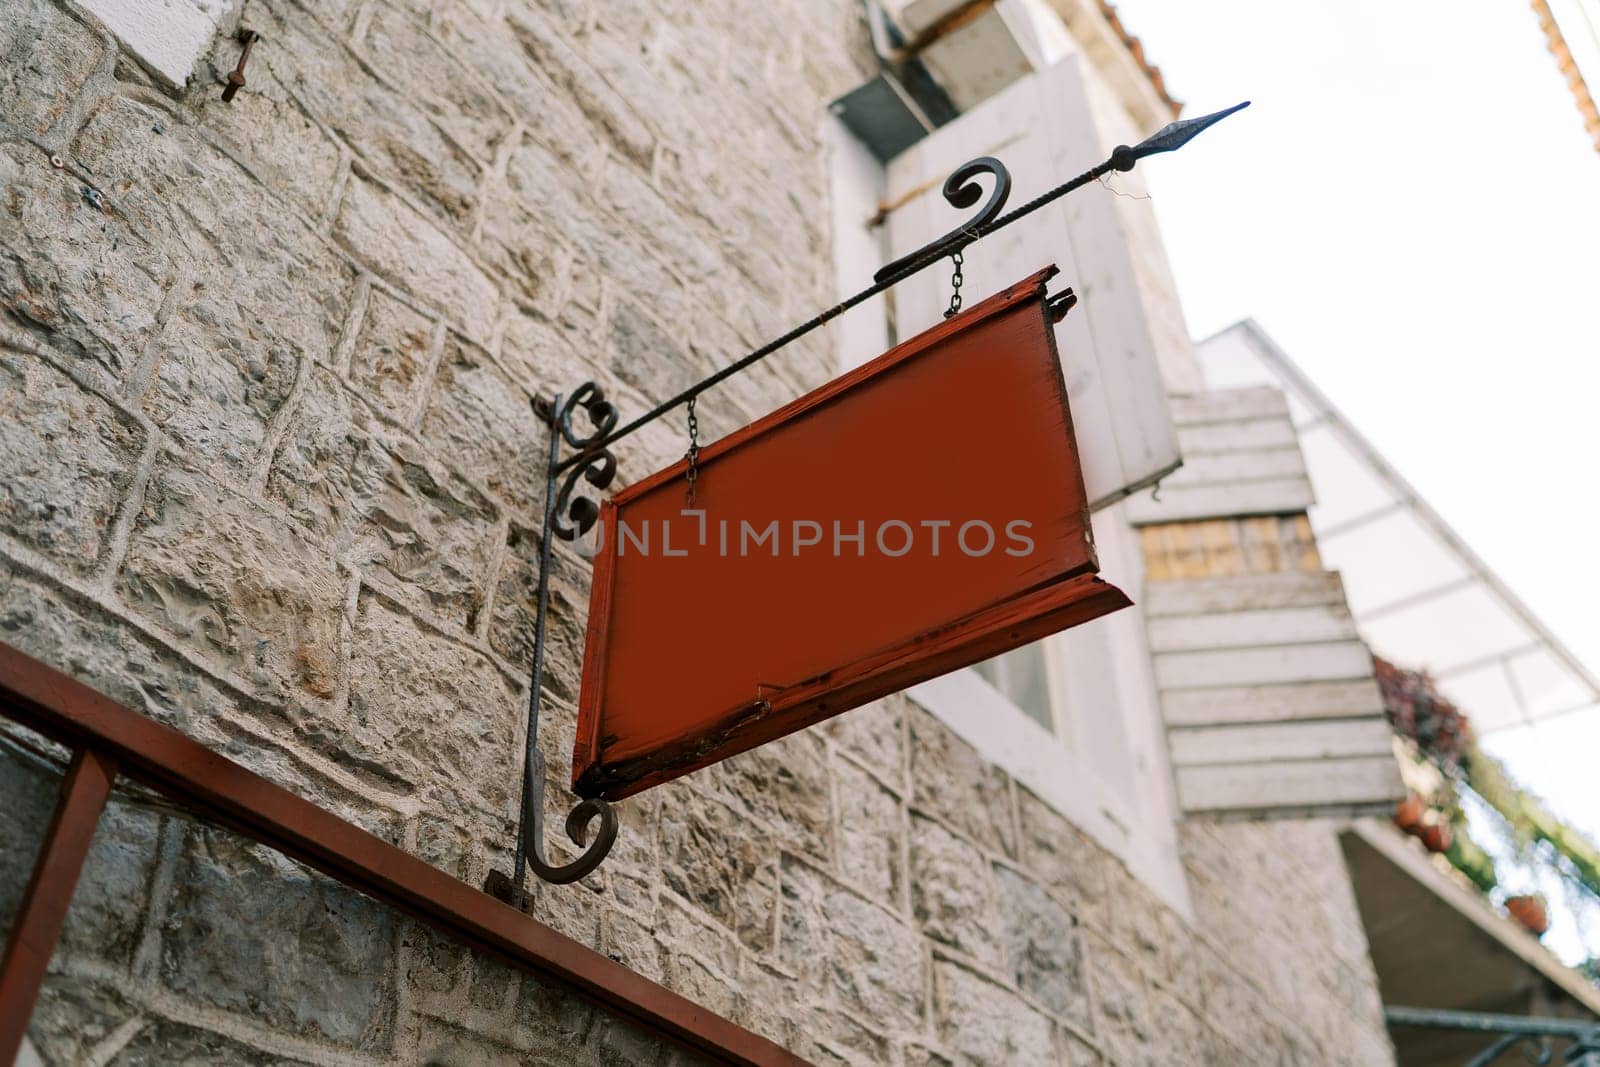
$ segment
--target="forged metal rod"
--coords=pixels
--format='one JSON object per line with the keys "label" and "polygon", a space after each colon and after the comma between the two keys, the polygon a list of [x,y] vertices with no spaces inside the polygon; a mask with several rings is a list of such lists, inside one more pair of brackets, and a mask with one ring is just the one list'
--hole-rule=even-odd
{"label": "forged metal rod", "polygon": [[[1115,170],[1130,171],[1141,158],[1181,148],[1206,128],[1249,105],[1248,100],[1223,111],[1171,123],[1136,146],[1118,146],[1107,160],[1003,216],[995,217],[1009,190],[1010,180],[1004,166],[990,156],[971,161],[955,171],[945,185],[944,194],[954,206],[966,208],[976,203],[981,191],[973,180],[978,173],[991,173],[997,185],[976,219],[878,271],[873,284],[668,399],[592,444],[593,449],[604,449],[730,377],[784,347],[850,309],[993,232],[1019,220],[1059,198]],[[582,452],[559,463],[554,470],[562,472],[586,458]]]}
{"label": "forged metal rod", "polygon": [[[487,887],[503,889],[509,903],[521,907],[524,866],[546,882],[561,884],[578,880],[594,870],[605,859],[618,833],[618,816],[605,800],[583,800],[569,813],[564,827],[569,838],[584,850],[578,858],[565,865],[551,865],[543,852],[545,761],[537,743],[544,668],[544,651],[549,601],[549,573],[553,556],[553,531],[557,501],[557,468],[563,439],[579,442],[569,422],[574,408],[589,398],[581,388],[564,405],[562,396],[556,396],[548,411],[550,438],[547,481],[540,544],[540,561],[536,599],[535,636],[525,742],[525,757],[514,864],[509,886]],[[594,413],[605,402],[591,386],[595,398],[584,407],[601,431],[611,424]],[[592,843],[587,842],[587,825],[597,815],[601,821],[600,832]]]}

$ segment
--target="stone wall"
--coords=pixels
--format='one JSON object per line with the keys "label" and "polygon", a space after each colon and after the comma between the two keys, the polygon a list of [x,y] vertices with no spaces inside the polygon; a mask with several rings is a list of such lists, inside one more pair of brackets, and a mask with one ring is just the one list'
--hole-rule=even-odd
{"label": "stone wall", "polygon": [[[866,76],[865,32],[850,0],[695,3],[248,1],[242,21],[263,34],[233,105],[218,100],[238,46],[223,41],[186,91],[170,93],[68,2],[15,0],[0,17],[0,636],[474,884],[509,861],[527,671],[544,437],[528,401],[595,377],[631,412],[832,302],[821,125],[828,101]],[[1382,1062],[1387,1053],[1359,928],[1329,826],[1190,828],[1199,925],[1186,924],[1070,824],[902,697],[625,802],[616,852],[589,881],[538,890],[536,917],[820,1063]],[[678,1056],[547,986],[470,955],[282,857],[126,792],[104,820],[32,1030],[48,1063],[666,1062]],[[0,911],[13,912],[51,802],[50,748],[11,732],[0,779]],[[545,734],[553,817],[565,795],[589,565],[560,548]],[[700,406],[707,437],[726,432],[829,376],[827,339],[819,335],[716,390]],[[670,419],[638,435],[619,456],[628,481],[681,454],[685,437]]]}

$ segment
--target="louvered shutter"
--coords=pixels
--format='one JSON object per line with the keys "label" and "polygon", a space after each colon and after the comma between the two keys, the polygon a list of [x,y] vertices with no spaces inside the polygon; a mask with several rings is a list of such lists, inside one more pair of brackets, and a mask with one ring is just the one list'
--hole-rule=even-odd
{"label": "louvered shutter", "polygon": [[[1073,287],[1081,301],[1056,330],[1090,500],[1099,507],[1158,479],[1178,465],[1178,451],[1149,312],[1140,288],[1166,269],[1138,261],[1160,256],[1159,243],[1142,242],[1137,255],[1129,210],[1149,211],[1141,200],[1123,207],[1110,189],[1089,186],[978,242],[966,251],[964,297],[971,303],[1052,262],[1062,269],[1058,285]],[[896,157],[887,167],[887,229],[890,259],[908,253],[955,227],[964,217],[940,195],[944,179],[960,164],[977,156],[995,155],[1009,166],[1014,183],[1010,205],[1015,207],[1104,159],[1116,144],[1138,134],[1097,120],[1081,57],[1070,57],[1016,82]],[[895,331],[904,339],[939,321],[951,293],[949,268],[940,264],[894,287]],[[1135,174],[1117,176],[1125,191],[1139,191]]]}
{"label": "louvered shutter", "polygon": [[1339,576],[1321,569],[1304,512],[1312,498],[1286,400],[1273,389],[1246,389],[1179,398],[1173,403],[1186,466],[1160,488],[1159,501],[1144,493],[1129,502],[1129,514],[1141,527],[1148,579],[1142,601],[1180,805],[1188,812],[1266,817],[1387,810],[1402,794],[1400,775],[1369,652],[1358,637]]}

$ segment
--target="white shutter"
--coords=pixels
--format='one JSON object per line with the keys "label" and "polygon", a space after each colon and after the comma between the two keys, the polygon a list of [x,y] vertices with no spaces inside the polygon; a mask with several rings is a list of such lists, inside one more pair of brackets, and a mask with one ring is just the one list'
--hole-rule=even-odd
{"label": "white shutter", "polygon": [[[1145,492],[1127,502],[1130,520],[1146,527],[1147,564],[1157,576],[1189,573],[1196,577],[1148,582],[1142,602],[1180,806],[1187,812],[1261,817],[1385,810],[1404,793],[1369,650],[1358,637],[1338,574],[1322,571],[1314,551],[1252,552],[1227,538],[1266,527],[1310,530],[1304,515],[1313,498],[1285,395],[1271,388],[1249,388],[1174,398],[1173,407],[1185,466],[1162,484],[1158,501]],[[1177,567],[1170,556],[1157,565],[1156,546],[1192,545],[1195,533],[1220,537],[1216,549]]]}
{"label": "white shutter", "polygon": [[[972,245],[965,253],[963,296],[971,303],[1052,262],[1062,270],[1057,286],[1072,286],[1080,302],[1057,328],[1058,343],[1090,500],[1098,508],[1155,481],[1178,466],[1179,453],[1140,281],[1139,257],[1160,256],[1160,247],[1135,249],[1116,194],[1091,185]],[[1082,57],[1072,56],[1022,79],[892,159],[887,168],[889,258],[899,258],[954,228],[965,217],[942,198],[943,180],[964,161],[987,154],[1001,159],[1012,173],[1012,208],[1103,161],[1117,142],[1101,134],[1093,111]],[[937,265],[893,288],[897,336],[908,337],[938,322],[951,294],[948,265]],[[1136,189],[1133,175],[1118,175],[1124,190]]]}
{"label": "white shutter", "polygon": [[1149,583],[1143,602],[1180,804],[1186,812],[1279,815],[1386,810],[1404,794],[1370,654],[1358,638],[1336,573],[1283,572]]}
{"label": "white shutter", "polygon": [[1172,409],[1184,466],[1161,483],[1158,493],[1144,492],[1129,501],[1129,521],[1141,525],[1216,518],[1305,512],[1315,501],[1285,394],[1273,388],[1259,387],[1216,391],[1172,399]]}

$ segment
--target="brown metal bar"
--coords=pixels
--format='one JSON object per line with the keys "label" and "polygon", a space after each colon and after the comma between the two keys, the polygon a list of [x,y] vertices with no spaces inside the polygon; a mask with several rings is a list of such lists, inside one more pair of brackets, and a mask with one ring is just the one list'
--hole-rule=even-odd
{"label": "brown metal bar", "polygon": [[79,747],[61,784],[57,804],[9,935],[0,967],[0,1064],[10,1064],[17,1058],[48,966],[65,921],[73,893],[116,773],[115,761],[87,747]]}
{"label": "brown metal bar", "polygon": [[723,1063],[746,1065],[793,1065],[805,1062],[780,1046],[688,1000],[265,779],[170,728],[154,722],[43,663],[0,642],[0,713],[73,747],[91,746],[116,758],[120,772],[159,791],[202,816],[210,816],[259,841],[437,929],[473,949],[491,953],[520,968],[558,981],[632,1024]]}

